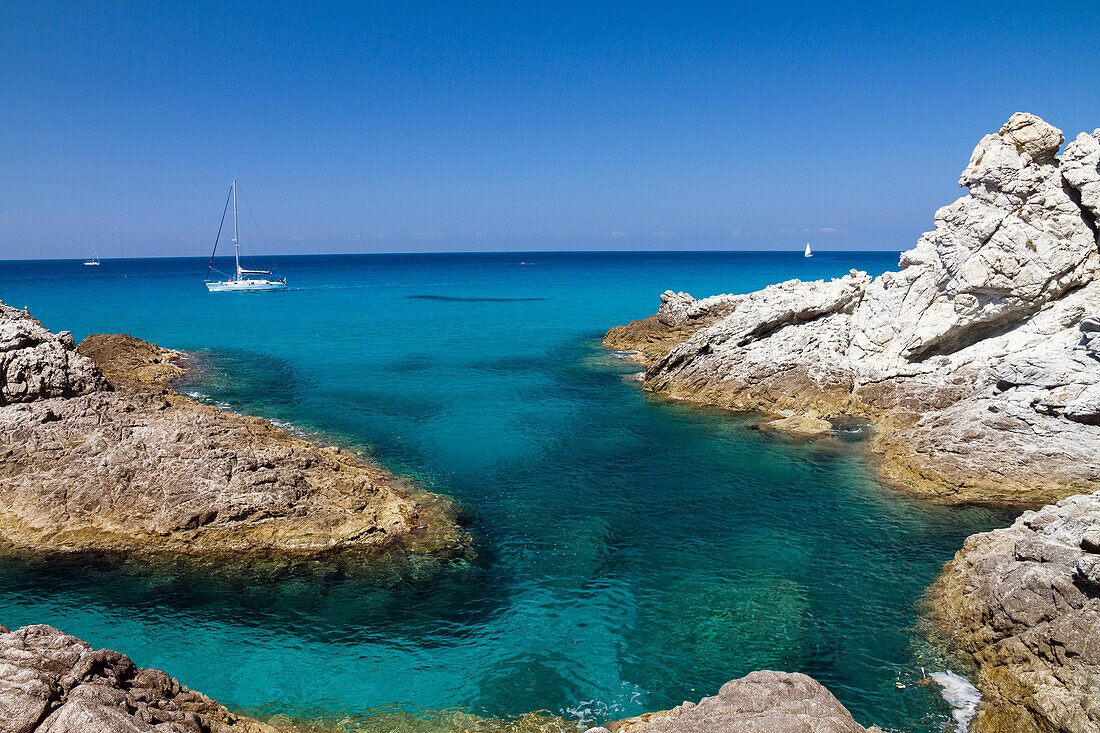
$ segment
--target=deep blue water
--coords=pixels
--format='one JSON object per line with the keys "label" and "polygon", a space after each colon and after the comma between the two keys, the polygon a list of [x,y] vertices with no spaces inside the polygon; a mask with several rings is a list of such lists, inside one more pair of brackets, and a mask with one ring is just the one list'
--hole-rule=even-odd
{"label": "deep blue water", "polygon": [[653,313],[666,287],[697,295],[749,291],[783,279],[839,276],[855,266],[875,274],[896,266],[896,253],[822,253],[811,260],[789,253],[530,253],[287,257],[274,260],[293,288],[266,294],[206,293],[204,259],[105,260],[99,269],[68,261],[0,262],[0,298],[79,338],[94,332],[126,332],[171,347],[198,352],[205,367],[183,389],[371,453],[387,465],[458,499],[473,513],[478,558],[442,569],[358,579],[338,574],[241,575],[205,585],[185,572],[83,562],[0,562],[0,624],[51,623],[94,644],[125,650],[141,665],[159,667],[230,706],[296,713],[365,715],[394,704],[414,714],[457,707],[496,717],[542,709],[568,716],[617,718],[711,694],[725,681],[762,667],[808,672],[827,684],[861,721],[900,730],[936,730],[946,711],[932,689],[912,683],[933,660],[912,633],[919,596],[969,533],[1008,523],[1011,515],[991,509],[937,507],[880,486],[858,442],[792,442],[747,429],[746,417],[645,396],[628,376],[637,369],[598,347],[605,328]]}

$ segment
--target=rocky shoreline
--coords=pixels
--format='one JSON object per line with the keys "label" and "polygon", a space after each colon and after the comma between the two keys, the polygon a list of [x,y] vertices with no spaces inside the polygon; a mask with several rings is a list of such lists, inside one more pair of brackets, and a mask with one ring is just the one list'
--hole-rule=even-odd
{"label": "rocky shoreline", "polygon": [[970,729],[974,733],[1100,730],[1100,493],[1075,496],[1023,515],[1007,528],[970,536],[929,592],[938,632],[973,663],[979,687],[986,699]]}
{"label": "rocky shoreline", "polygon": [[[769,415],[764,428],[802,436],[827,434],[834,420],[858,416],[877,426],[869,447],[880,457],[884,476],[918,492],[947,501],[1053,504],[1024,514],[1011,527],[970,537],[929,593],[937,630],[972,668],[983,695],[971,733],[1100,730],[1100,449],[1100,290],[1097,218],[1100,214],[1100,131],[1079,136],[1059,155],[1063,134],[1033,115],[1019,114],[979,143],[960,181],[970,193],[936,213],[936,228],[900,259],[901,270],[874,278],[857,271],[832,281],[779,283],[756,293],[696,298],[666,291],[658,314],[609,331],[605,346],[634,351],[647,365],[643,387],[659,394]],[[0,540],[9,550],[55,553],[96,552],[193,557],[309,557],[332,552],[372,554],[387,549],[446,556],[468,543],[448,504],[346,452],[296,439],[264,420],[236,415],[182,396],[168,385],[179,372],[176,353],[128,336],[93,335],[77,346],[69,333],[52,334],[28,314],[0,304]],[[0,629],[0,719],[18,733],[169,731],[176,733],[275,733],[294,730],[238,715],[157,670],[140,669],[119,652],[99,650],[46,625]],[[759,671],[726,684],[714,697],[614,723],[603,729],[623,733],[679,733],[683,731],[865,731],[829,691],[805,675]]]}
{"label": "rocky shoreline", "polygon": [[[302,733],[325,730],[309,722],[265,721],[233,712],[199,692],[188,689],[162,670],[138,668],[126,655],[109,649],[96,650],[84,641],[46,625],[32,625],[14,631],[0,625],[0,715],[6,733],[282,733]],[[775,672],[757,672],[725,684],[716,695],[695,703],[687,702],[671,710],[610,723],[608,728],[589,729],[591,733],[684,733],[688,731],[721,731],[725,733],[778,733],[804,731],[819,733],[882,733],[878,728],[862,728],[828,690],[806,675]],[[488,733],[502,732],[561,733],[579,730],[573,721],[532,714],[513,721],[494,721],[467,715],[455,721],[455,729]]]}
{"label": "rocky shoreline", "polygon": [[103,552],[185,555],[308,555],[337,551],[367,553],[398,547],[411,552],[444,554],[460,550],[468,541],[448,502],[336,448],[318,446],[292,436],[263,419],[238,415],[180,395],[168,383],[180,373],[176,353],[125,335],[91,335],[77,347],[68,333],[53,334],[24,312],[0,304],[0,499],[0,541],[14,549],[35,552]]}
{"label": "rocky shoreline", "polygon": [[1062,133],[1033,115],[1017,114],[997,133],[982,138],[960,180],[970,193],[936,212],[936,228],[900,257],[901,270],[874,278],[856,271],[830,282],[787,281],[754,293],[695,299],[685,293],[665,292],[657,315],[609,330],[604,342],[609,348],[634,350],[646,364],[645,390],[734,409],[819,421],[854,415],[873,421],[878,429],[870,447],[881,458],[884,476],[915,491],[947,501],[1039,504],[1100,487],[1100,289],[1096,218],[1100,213],[1100,132],[1079,135],[1059,157]]}
{"label": "rocky shoreline", "polygon": [[855,416],[874,423],[871,446],[888,481],[942,501],[1047,506],[1024,514],[1009,528],[971,536],[928,594],[937,632],[973,671],[984,697],[970,732],[1100,731],[1100,477],[1100,258],[1097,219],[1100,214],[1100,130],[1080,134],[1059,156],[1063,133],[1032,114],[1016,114],[997,132],[981,139],[959,181],[970,193],[936,212],[936,228],[900,257],[901,270],[873,278],[857,270],[830,282],[787,281],[754,293],[696,298],[667,290],[657,314],[608,331],[605,347],[633,351],[645,366],[643,389],[677,398],[762,414],[764,427],[804,436],[829,434],[834,420]]}
{"label": "rocky shoreline", "polygon": [[136,733],[145,731],[170,733],[288,733],[292,731],[236,714],[202,694],[188,689],[162,670],[138,668],[126,655],[110,650],[95,650],[83,641],[44,624],[13,630],[0,626],[0,717],[7,733]]}

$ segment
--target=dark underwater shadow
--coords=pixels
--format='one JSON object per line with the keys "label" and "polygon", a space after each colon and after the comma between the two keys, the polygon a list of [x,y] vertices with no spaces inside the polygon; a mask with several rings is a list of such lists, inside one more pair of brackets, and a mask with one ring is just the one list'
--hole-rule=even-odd
{"label": "dark underwater shadow", "polygon": [[405,296],[409,299],[450,302],[521,302],[544,301],[548,298],[538,297],[467,297],[417,294]]}

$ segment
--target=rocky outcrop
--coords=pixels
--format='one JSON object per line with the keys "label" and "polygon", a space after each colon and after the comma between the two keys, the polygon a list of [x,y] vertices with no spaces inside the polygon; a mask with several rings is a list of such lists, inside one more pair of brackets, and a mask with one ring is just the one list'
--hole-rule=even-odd
{"label": "rocky outcrop", "polygon": [[0,626],[0,727],[8,733],[211,733],[280,733],[281,729],[234,713],[202,694],[186,688],[162,670],[138,668],[126,655],[110,650],[94,650],[88,643],[45,625],[35,625],[12,631]]}
{"label": "rocky outcrop", "polygon": [[731,312],[734,306],[741,296],[718,296],[696,300],[686,293],[677,293],[670,290],[661,295],[661,306],[658,313],[645,319],[622,326],[613,327],[605,336],[604,343],[608,348],[635,351],[641,354],[643,359],[650,360],[659,357],[700,330],[710,325]]}
{"label": "rocky outcrop", "polygon": [[754,293],[693,300],[688,294],[665,294],[659,316],[610,331],[606,343],[613,348],[636,350],[647,365],[645,389],[736,409],[819,420],[853,415],[873,420],[879,428],[870,446],[881,456],[885,474],[901,484],[954,501],[1013,501],[1037,503],[1100,487],[1100,288],[1096,217],[1100,204],[1100,132],[1081,135],[1058,156],[1063,133],[1033,115],[1017,114],[998,132],[981,139],[959,181],[970,193],[935,213],[936,227],[900,258],[901,269],[873,279],[858,271],[829,282],[788,281]]}
{"label": "rocky outcrop", "polygon": [[[177,394],[165,382],[179,372],[175,353],[129,336],[91,336],[74,351],[71,338],[39,336],[37,344],[51,343],[47,357],[34,361],[18,353],[7,362],[35,365],[22,370],[22,384],[71,385],[64,390],[24,389],[24,401],[0,405],[0,540],[24,549],[58,551],[108,550],[149,553],[251,553],[312,554],[334,550],[373,551],[397,545],[420,551],[452,550],[465,541],[446,503],[340,449],[319,446],[291,436],[265,420],[237,415]],[[45,330],[25,312],[0,309],[0,328],[5,333]]]}
{"label": "rocky outcrop", "polygon": [[75,351],[73,338],[69,332],[52,333],[25,312],[0,303],[0,405],[31,401],[52,397],[68,397],[87,393],[104,388],[106,383],[92,362]]}
{"label": "rocky outcrop", "polygon": [[612,723],[602,730],[611,733],[803,733],[864,733],[880,731],[876,726],[868,729],[855,722],[852,716],[824,686],[804,674],[767,671],[757,671],[722,686],[717,695],[703,699],[696,703],[686,702],[668,711],[653,713]]}
{"label": "rocky outcrop", "polygon": [[1100,730],[1100,492],[1073,497],[1037,511],[1026,512],[1009,528],[972,536],[945,569],[931,593],[940,630],[952,644],[975,662],[979,686],[985,696],[970,733],[1019,732],[1079,732]]}

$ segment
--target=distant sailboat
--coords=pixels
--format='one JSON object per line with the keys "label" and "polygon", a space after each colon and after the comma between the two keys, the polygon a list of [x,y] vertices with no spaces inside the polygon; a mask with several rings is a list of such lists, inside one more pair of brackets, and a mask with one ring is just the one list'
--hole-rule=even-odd
{"label": "distant sailboat", "polygon": [[[209,265],[205,283],[209,291],[260,291],[277,290],[286,288],[286,278],[250,278],[245,275],[270,275],[271,271],[252,270],[244,269],[241,265],[238,220],[237,191],[237,182],[234,178],[230,192],[219,228]],[[233,241],[235,248],[236,275],[224,281],[213,281],[209,279],[213,266],[217,246],[227,211],[230,198],[233,203],[234,227]]]}
{"label": "distant sailboat", "polygon": [[96,251],[94,245],[92,245],[93,253],[93,257],[83,262],[83,266],[98,266],[101,264]]}
{"label": "distant sailboat", "polygon": [[813,255],[810,244],[808,243],[807,243],[805,248],[804,257],[809,258],[811,258]]}

